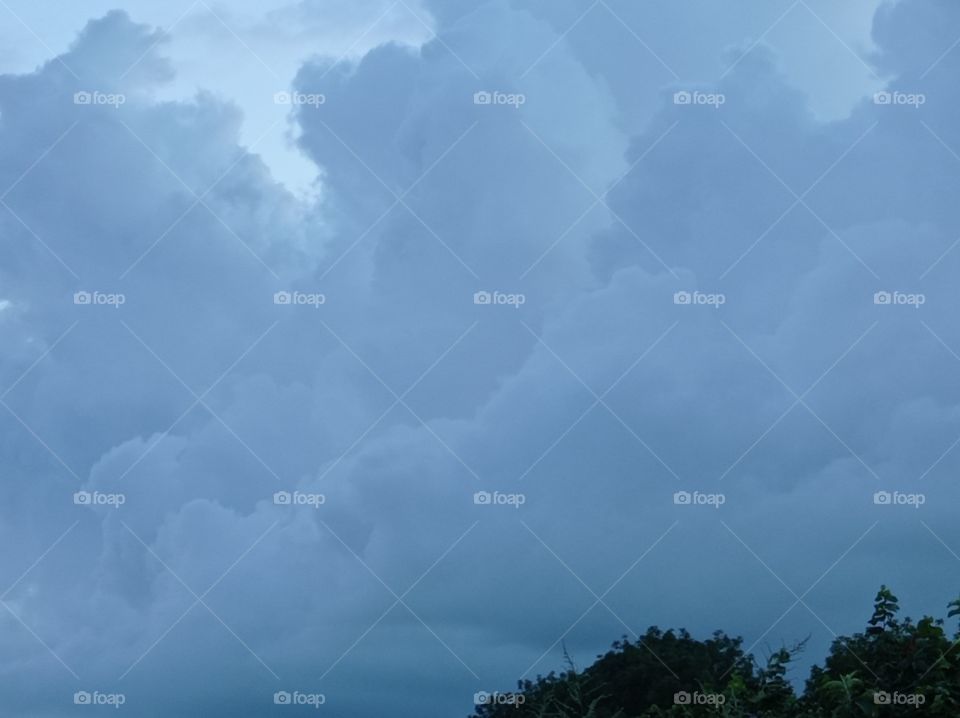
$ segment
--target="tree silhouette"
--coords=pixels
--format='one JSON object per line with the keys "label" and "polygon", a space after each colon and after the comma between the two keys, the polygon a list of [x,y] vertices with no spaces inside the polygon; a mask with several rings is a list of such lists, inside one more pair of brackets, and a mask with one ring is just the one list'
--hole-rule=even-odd
{"label": "tree silhouette", "polygon": [[[694,718],[700,716],[722,716],[726,718],[877,718],[902,716],[960,718],[960,630],[949,640],[942,620],[926,616],[917,621],[899,618],[899,601],[889,588],[881,585],[864,632],[835,639],[822,666],[814,666],[800,696],[785,676],[790,665],[807,641],[774,651],[762,665],[742,649],[742,639],[717,631],[707,640],[694,639],[685,629],[665,631],[653,626],[635,640],[624,637],[585,670],[579,671],[564,647],[565,670],[518,683],[516,694],[522,699],[479,706],[471,718]],[[960,617],[960,598],[948,604],[947,618]]]}

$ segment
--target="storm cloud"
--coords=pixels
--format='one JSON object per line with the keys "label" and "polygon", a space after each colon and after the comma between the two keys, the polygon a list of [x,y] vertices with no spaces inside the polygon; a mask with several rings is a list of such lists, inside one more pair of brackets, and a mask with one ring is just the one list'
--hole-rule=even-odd
{"label": "storm cloud", "polygon": [[[834,636],[858,629],[879,583],[894,585],[913,612],[937,611],[954,596],[960,536],[955,519],[960,421],[960,328],[956,325],[960,138],[957,133],[960,9],[946,0],[861,3],[839,11],[824,2],[716,4],[447,1],[386,7],[386,3],[278,5],[236,26],[268,67],[297,67],[289,77],[252,81],[250,95],[235,98],[236,78],[180,98],[175,26],[164,31],[138,19],[139,2],[89,20],[66,51],[0,77],[0,535],[3,539],[0,686],[10,715],[75,716],[75,692],[120,696],[132,716],[285,715],[275,692],[324,697],[323,710],[340,715],[466,715],[475,693],[558,668],[564,645],[579,662],[652,624],[739,633],[756,654],[811,635],[807,659],[822,657]],[[248,107],[285,116],[257,134],[282,136],[316,174],[314,195],[295,193],[258,151]],[[181,27],[201,47],[210,16]]]}

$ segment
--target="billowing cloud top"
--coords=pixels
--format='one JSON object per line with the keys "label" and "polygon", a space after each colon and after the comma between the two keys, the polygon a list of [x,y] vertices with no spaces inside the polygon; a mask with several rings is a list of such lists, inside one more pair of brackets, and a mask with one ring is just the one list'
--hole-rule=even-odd
{"label": "billowing cloud top", "polygon": [[[947,0],[912,0],[840,10],[823,3],[750,3],[720,12],[714,3],[488,1],[274,7],[246,30],[276,39],[315,21],[326,39],[283,85],[251,81],[251,95],[232,101],[215,85],[187,100],[164,95],[180,71],[166,53],[177,27],[161,32],[116,10],[88,23],[68,50],[31,71],[0,75],[0,514],[4,713],[62,717],[111,700],[136,716],[287,715],[291,702],[352,716],[466,715],[475,693],[558,667],[562,641],[581,660],[651,624],[741,633],[754,651],[811,634],[810,658],[818,658],[835,635],[858,628],[874,587],[893,583],[918,610],[936,610],[956,595],[957,521],[960,415],[957,224],[960,7]],[[314,199],[291,193],[256,152],[240,108],[260,105],[287,113],[283,131],[318,173]],[[355,30],[362,52],[350,51],[318,14]]]}

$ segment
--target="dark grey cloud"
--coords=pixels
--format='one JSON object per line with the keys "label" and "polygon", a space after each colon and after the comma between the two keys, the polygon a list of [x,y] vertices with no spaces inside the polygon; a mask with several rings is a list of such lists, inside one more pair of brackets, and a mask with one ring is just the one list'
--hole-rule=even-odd
{"label": "dark grey cloud", "polygon": [[[291,82],[295,97],[323,97],[290,107],[302,150],[323,175],[323,195],[314,205],[291,195],[240,140],[242,112],[213,93],[178,102],[155,99],[172,76],[161,35],[115,12],[89,24],[69,52],[31,73],[0,77],[1,233],[2,536],[7,546],[2,673],[11,710],[30,715],[74,715],[73,691],[122,692],[131,715],[282,715],[274,690],[325,694],[327,710],[353,715],[465,714],[473,692],[557,667],[561,637],[583,663],[615,638],[656,624],[741,633],[758,651],[811,634],[810,659],[820,656],[834,635],[859,628],[875,585],[893,583],[915,611],[937,611],[955,592],[946,584],[960,540],[952,520],[960,340],[951,318],[958,256],[951,200],[959,166],[952,131],[951,32],[960,32],[960,14],[949,3],[902,2],[877,13],[870,63],[892,94],[875,99],[865,84],[837,82],[850,95],[850,116],[824,123],[777,54],[789,56],[808,26],[785,17],[785,47],[741,44],[764,30],[736,15],[689,14],[691,29],[657,38],[655,50],[677,71],[637,72],[636,53],[649,55],[614,17],[584,19],[591,33],[567,33],[571,6],[490,2],[431,7],[440,35],[420,48],[386,44],[357,59],[309,61]],[[656,6],[621,19],[645,31],[669,22],[676,10]],[[921,508],[873,503],[877,491],[924,494]],[[101,498],[122,494],[122,507],[74,505],[76,490]],[[723,506],[677,504],[676,491],[711,497]],[[309,503],[291,506],[274,502],[278,490]],[[75,105],[77,91],[115,97]]]}

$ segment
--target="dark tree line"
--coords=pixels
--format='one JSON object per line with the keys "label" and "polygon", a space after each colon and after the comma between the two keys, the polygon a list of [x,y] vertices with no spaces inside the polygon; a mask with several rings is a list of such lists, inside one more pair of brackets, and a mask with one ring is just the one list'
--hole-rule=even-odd
{"label": "dark tree line", "polygon": [[[804,642],[777,651],[761,664],[743,650],[742,639],[717,631],[708,640],[696,640],[688,632],[650,628],[636,640],[623,639],[581,672],[568,657],[566,670],[518,683],[516,692],[491,694],[470,718],[691,718],[699,716],[723,716],[729,718],[875,718],[899,716],[960,718],[960,629],[949,638],[944,620],[925,616],[917,621],[899,617],[898,599],[884,585],[876,596],[873,613],[864,632],[835,639],[823,666],[814,666],[800,695],[785,677],[790,663],[804,647]],[[949,604],[947,619],[960,616],[960,599]]]}

